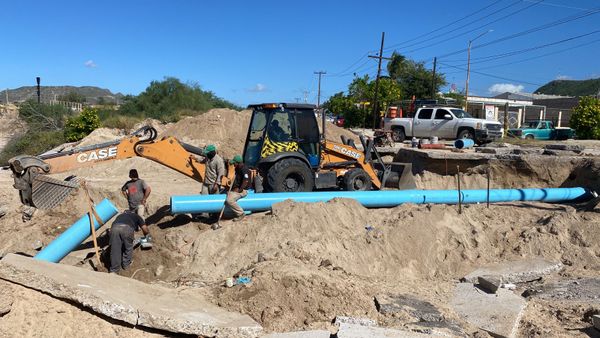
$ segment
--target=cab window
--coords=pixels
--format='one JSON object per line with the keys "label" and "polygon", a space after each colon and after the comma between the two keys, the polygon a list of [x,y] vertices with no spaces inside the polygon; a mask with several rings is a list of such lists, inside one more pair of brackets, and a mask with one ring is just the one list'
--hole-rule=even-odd
{"label": "cab window", "polygon": [[418,116],[417,118],[421,120],[427,120],[431,119],[433,113],[433,109],[421,109],[419,112]]}
{"label": "cab window", "polygon": [[448,111],[444,109],[437,109],[435,115],[434,119],[439,120],[444,120],[444,116],[447,115],[448,115],[452,116],[449,111]]}

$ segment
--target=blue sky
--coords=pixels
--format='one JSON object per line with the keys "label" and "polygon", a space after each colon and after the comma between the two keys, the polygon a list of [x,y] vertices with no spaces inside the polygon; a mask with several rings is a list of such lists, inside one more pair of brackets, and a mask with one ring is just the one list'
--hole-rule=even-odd
{"label": "blue sky", "polygon": [[582,79],[600,76],[600,12],[503,41],[496,41],[546,24],[600,10],[600,0],[551,0],[411,1],[232,1],[210,2],[173,0],[167,1],[12,1],[4,3],[0,30],[4,32],[0,50],[0,89],[34,84],[36,76],[41,76],[44,85],[93,85],[128,94],[137,94],[145,89],[150,81],[172,76],[194,82],[224,98],[241,105],[257,102],[303,100],[306,91],[309,102],[316,102],[317,86],[315,70],[328,71],[322,81],[322,100],[335,93],[347,89],[355,71],[358,75],[376,74],[376,61],[365,56],[378,50],[382,30],[386,33],[384,56],[395,50],[416,60],[424,60],[431,69],[433,56],[441,56],[438,69],[459,89],[463,89],[466,75],[466,48],[469,40],[488,30],[493,30],[473,42],[470,94],[491,95],[493,90],[516,89],[532,92],[540,85],[557,78]]}

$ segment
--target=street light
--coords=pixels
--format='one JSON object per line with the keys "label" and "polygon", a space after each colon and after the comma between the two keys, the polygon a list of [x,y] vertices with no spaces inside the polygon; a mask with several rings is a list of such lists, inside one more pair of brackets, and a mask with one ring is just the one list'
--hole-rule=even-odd
{"label": "street light", "polygon": [[468,111],[468,95],[470,72],[470,53],[472,42],[488,33],[494,31],[491,29],[487,31],[482,33],[473,39],[469,40],[468,47],[468,52],[467,69],[467,73],[465,91],[465,111]]}

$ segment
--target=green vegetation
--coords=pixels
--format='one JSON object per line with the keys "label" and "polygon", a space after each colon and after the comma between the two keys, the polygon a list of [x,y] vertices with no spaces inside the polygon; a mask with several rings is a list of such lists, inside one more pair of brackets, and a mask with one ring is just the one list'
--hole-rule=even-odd
{"label": "green vegetation", "polygon": [[78,93],[74,91],[70,91],[70,92],[64,95],[57,96],[59,101],[75,102],[82,103],[86,102],[86,97],[82,94]]}
{"label": "green vegetation", "polygon": [[[99,107],[93,109],[86,106],[80,114],[76,114],[68,108],[58,105],[39,104],[33,101],[27,101],[20,105],[19,117],[28,123],[28,134],[11,140],[0,154],[0,164],[4,164],[12,157],[22,154],[37,155],[66,142],[78,141],[100,126],[130,130],[137,123],[146,118],[153,118],[165,122],[175,122],[183,116],[198,115],[214,108],[229,108],[238,110],[242,108],[218,97],[212,92],[202,90],[198,84],[186,84],[173,77],[168,77],[161,81],[152,81],[144,92],[137,96],[125,96],[123,104],[119,107],[111,103],[106,103],[103,98],[99,99]],[[74,102],[85,102],[85,95],[72,91],[67,94],[60,96],[59,100]]]}
{"label": "green vegetation", "polygon": [[97,110],[93,108],[85,107],[81,113],[78,116],[70,118],[67,120],[64,131],[65,139],[69,142],[73,142],[78,141],[82,139],[96,129],[100,127],[100,120],[98,116]]}
{"label": "green vegetation", "polygon": [[409,99],[414,95],[417,99],[424,98],[429,98],[434,97],[441,87],[447,84],[444,74],[436,73],[434,87],[434,94],[431,89],[433,81],[433,71],[426,69],[423,62],[418,62],[411,60],[400,54],[394,52],[392,55],[392,60],[388,63],[387,68],[390,77],[396,81],[400,87],[405,99]]}
{"label": "green vegetation", "polygon": [[575,131],[578,138],[585,139],[600,139],[600,99],[589,96],[581,97],[578,104],[574,109],[570,119],[570,125]]}
{"label": "green vegetation", "polygon": [[592,96],[597,95],[600,91],[600,78],[595,79],[581,80],[554,80],[537,89],[535,93],[552,95],[575,96]]}
{"label": "green vegetation", "polygon": [[222,108],[241,109],[235,105],[218,97],[213,93],[209,91],[203,91],[198,84],[184,84],[178,79],[172,77],[168,77],[161,81],[152,81],[145,91],[137,96],[126,96],[123,104],[118,111],[119,115],[155,118],[164,122],[173,122],[179,120],[183,114],[182,111],[192,111],[196,114],[202,113],[214,108]]}

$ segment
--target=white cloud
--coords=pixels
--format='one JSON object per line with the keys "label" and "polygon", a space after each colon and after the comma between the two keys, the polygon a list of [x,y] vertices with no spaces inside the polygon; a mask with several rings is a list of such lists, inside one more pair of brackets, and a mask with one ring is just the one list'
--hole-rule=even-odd
{"label": "white cloud", "polygon": [[524,88],[524,86],[523,85],[519,85],[504,83],[493,84],[490,88],[489,86],[488,92],[492,94],[498,94],[506,92],[517,93],[523,92]]}
{"label": "white cloud", "polygon": [[570,80],[573,78],[567,75],[557,75],[555,79],[558,80]]}
{"label": "white cloud", "polygon": [[91,68],[96,68],[97,66],[97,65],[93,60],[89,60],[84,63],[85,68],[86,67]]}
{"label": "white cloud", "polygon": [[264,84],[258,83],[256,85],[251,88],[248,89],[249,92],[263,92],[267,91],[267,87]]}

